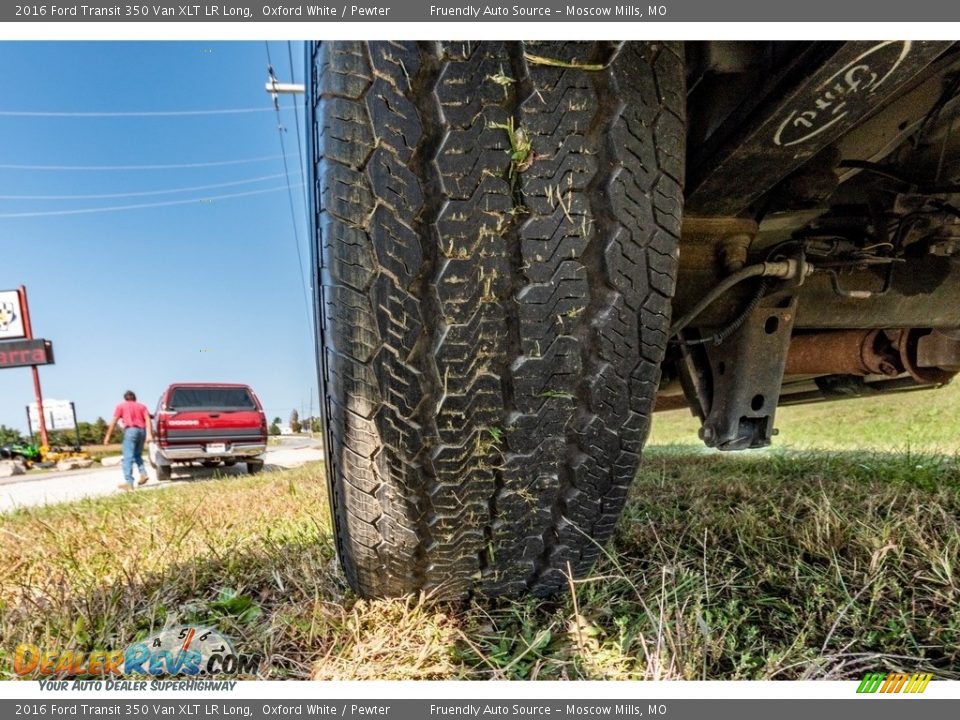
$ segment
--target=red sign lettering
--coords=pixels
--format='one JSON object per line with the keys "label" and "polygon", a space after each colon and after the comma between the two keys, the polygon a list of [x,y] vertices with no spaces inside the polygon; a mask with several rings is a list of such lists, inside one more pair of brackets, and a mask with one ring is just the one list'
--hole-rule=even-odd
{"label": "red sign lettering", "polygon": [[52,345],[50,341],[42,339],[32,339],[0,342],[0,369],[5,368],[53,364],[54,362]]}

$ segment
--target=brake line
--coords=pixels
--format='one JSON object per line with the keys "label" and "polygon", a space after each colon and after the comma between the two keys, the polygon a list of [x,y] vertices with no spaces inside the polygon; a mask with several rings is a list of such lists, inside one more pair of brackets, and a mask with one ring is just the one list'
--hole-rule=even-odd
{"label": "brake line", "polygon": [[815,269],[804,260],[790,259],[781,261],[767,261],[748,266],[728,276],[712,289],[688,312],[670,328],[668,337],[672,338],[676,336],[701,314],[705,309],[733,287],[746,280],[755,277],[770,277],[786,280],[798,277],[802,280],[811,274]]}

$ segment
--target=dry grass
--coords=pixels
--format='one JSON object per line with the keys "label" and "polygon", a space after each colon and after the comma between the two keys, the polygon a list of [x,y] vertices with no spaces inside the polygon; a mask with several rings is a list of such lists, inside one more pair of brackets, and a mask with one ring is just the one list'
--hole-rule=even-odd
{"label": "dry grass", "polygon": [[[537,678],[688,679],[849,678],[873,669],[925,670],[956,677],[960,666],[960,467],[955,456],[813,453],[715,456],[668,448],[650,451],[610,550],[591,577],[572,584],[570,592],[551,600],[505,601],[452,608],[425,598],[369,602],[359,600],[343,587],[333,561],[321,464],[250,478],[233,478],[19,512],[4,518],[0,540],[0,674],[11,677],[10,652],[19,641],[72,649],[120,648],[169,624],[212,624],[235,639],[239,651],[265,655],[264,677],[343,679]],[[218,600],[226,590],[251,600],[253,609],[235,616]]]}
{"label": "dry grass", "polygon": [[[238,640],[240,647],[269,654],[273,673],[308,674],[310,654],[292,624],[301,614],[306,599],[335,598],[341,589],[331,574],[332,551],[327,526],[326,493],[321,479],[322,465],[308,468],[250,478],[230,478],[152,491],[107,497],[44,508],[21,510],[4,518],[0,538],[0,673],[10,675],[9,654],[18,642],[31,642],[52,647],[86,649],[122,647],[167,625],[198,623],[214,625]],[[234,618],[216,602],[226,588],[253,599],[259,611]]]}

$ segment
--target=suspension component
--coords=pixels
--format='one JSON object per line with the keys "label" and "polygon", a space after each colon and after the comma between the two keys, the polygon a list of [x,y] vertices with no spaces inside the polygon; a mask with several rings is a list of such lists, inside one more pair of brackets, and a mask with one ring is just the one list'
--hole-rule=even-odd
{"label": "suspension component", "polygon": [[852,330],[848,331],[834,331],[800,334],[794,336],[791,341],[785,368],[785,375],[818,375],[837,374],[862,376],[874,374],[878,375],[895,376],[904,371],[899,352],[883,330]]}

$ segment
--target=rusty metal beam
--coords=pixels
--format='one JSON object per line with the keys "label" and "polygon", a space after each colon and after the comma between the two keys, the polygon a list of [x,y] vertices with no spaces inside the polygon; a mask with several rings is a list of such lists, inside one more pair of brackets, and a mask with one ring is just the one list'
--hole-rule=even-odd
{"label": "rusty metal beam", "polygon": [[812,333],[796,335],[791,339],[784,375],[881,375],[894,376],[904,371],[899,361],[899,354],[886,334],[879,330],[853,330]]}

